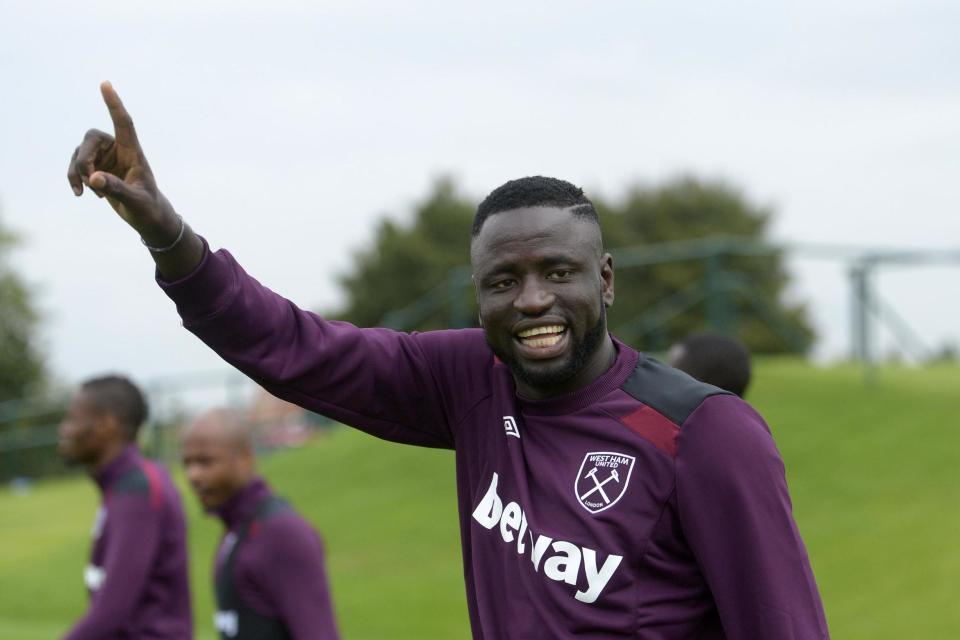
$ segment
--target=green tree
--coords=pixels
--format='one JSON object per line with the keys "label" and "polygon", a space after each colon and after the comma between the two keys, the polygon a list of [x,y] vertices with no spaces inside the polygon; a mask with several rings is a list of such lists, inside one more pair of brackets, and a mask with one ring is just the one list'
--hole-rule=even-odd
{"label": "green tree", "polygon": [[37,333],[39,317],[30,295],[30,290],[10,265],[10,255],[18,243],[17,237],[0,223],[0,402],[21,397],[39,389],[45,378],[45,367],[38,345]]}
{"label": "green tree", "polygon": [[[346,306],[338,316],[360,326],[396,325],[400,328],[424,330],[470,325],[476,315],[472,291],[465,287],[457,267],[464,267],[468,259],[470,231],[475,205],[458,193],[452,179],[442,178],[436,181],[426,199],[416,206],[411,224],[401,225],[387,218],[380,222],[372,246],[356,253],[351,270],[339,279],[347,298]],[[455,304],[448,304],[452,296]]]}
{"label": "green tree", "polygon": [[[669,261],[629,267],[630,258],[657,245],[708,238],[720,235],[753,241],[764,240],[772,215],[771,209],[750,203],[739,190],[725,184],[684,177],[653,187],[635,186],[619,204],[594,197],[601,219],[606,247],[624,260],[624,265],[616,266],[616,302],[609,315],[612,331],[640,349],[663,349],[682,336],[705,330],[723,330],[739,337],[755,352],[807,351],[814,337],[804,305],[786,302],[783,295],[789,280],[780,254],[722,255],[712,261],[674,250]],[[357,253],[352,269],[339,280],[348,298],[340,317],[362,326],[390,325],[398,328],[423,330],[476,324],[476,307],[466,268],[470,228],[476,204],[459,194],[451,179],[438,180],[427,198],[415,208],[412,221],[404,226],[388,219],[381,222],[371,246]]]}
{"label": "green tree", "polygon": [[[658,263],[616,269],[616,303],[610,312],[610,326],[643,349],[661,349],[689,334],[706,330],[721,331],[742,339],[754,353],[807,352],[814,338],[805,305],[784,299],[789,280],[781,254],[770,252],[748,255],[726,250],[720,237],[726,237],[738,246],[765,240],[773,214],[770,208],[751,203],[740,190],[722,182],[700,180],[689,176],[678,178],[656,187],[634,187],[619,206],[601,205],[606,246],[610,250],[715,238],[713,258],[708,253],[709,246],[675,246],[669,259]],[[649,326],[658,319],[666,320],[661,326]],[[651,310],[660,311],[650,318]]]}

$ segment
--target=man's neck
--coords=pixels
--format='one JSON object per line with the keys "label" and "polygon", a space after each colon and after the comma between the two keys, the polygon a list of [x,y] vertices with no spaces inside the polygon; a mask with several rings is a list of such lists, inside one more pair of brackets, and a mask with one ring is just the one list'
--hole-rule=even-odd
{"label": "man's neck", "polygon": [[119,458],[131,443],[124,441],[114,441],[107,446],[97,461],[88,466],[88,470],[91,475],[96,475],[104,470],[118,458]]}
{"label": "man's neck", "polygon": [[252,504],[249,504],[250,494],[258,492],[258,488],[265,485],[261,482],[259,477],[253,474],[248,481],[239,486],[235,491],[218,506],[205,509],[207,513],[218,516],[229,529],[236,526],[249,515],[247,511],[251,509]]}

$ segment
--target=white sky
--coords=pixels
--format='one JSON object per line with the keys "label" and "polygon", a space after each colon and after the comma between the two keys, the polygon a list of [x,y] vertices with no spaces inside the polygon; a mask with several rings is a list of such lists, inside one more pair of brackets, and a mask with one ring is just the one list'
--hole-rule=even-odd
{"label": "white sky", "polygon": [[[0,205],[4,222],[25,237],[14,266],[39,290],[51,365],[66,382],[110,368],[143,378],[219,368],[219,360],[180,327],[172,305],[152,283],[152,263],[132,233],[96,197],[73,198],[65,178],[67,159],[87,128],[109,128],[97,83],[110,78],[132,113],[161,188],[199,233],[232,251],[258,279],[305,306],[332,309],[340,299],[335,280],[385,212],[402,218],[440,173],[451,173],[476,198],[510,178],[533,174],[555,175],[585,186],[589,193],[615,197],[632,181],[656,182],[684,171],[728,180],[778,211],[775,238],[910,248],[960,248],[960,4],[953,2],[624,2],[462,3],[180,1],[61,3],[0,1]],[[882,294],[931,346],[960,339],[959,266],[885,270],[879,279]],[[839,266],[794,260],[798,296],[809,299],[822,337],[819,354],[838,355],[848,347],[847,287]]]}

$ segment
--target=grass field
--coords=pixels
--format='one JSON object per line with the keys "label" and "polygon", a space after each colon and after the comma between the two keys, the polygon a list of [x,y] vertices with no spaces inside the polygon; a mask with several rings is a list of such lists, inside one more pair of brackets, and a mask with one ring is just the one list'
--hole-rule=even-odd
{"label": "grass field", "polygon": [[[797,519],[809,548],[834,639],[960,638],[960,455],[960,423],[956,409],[960,395],[960,368],[884,369],[873,387],[865,387],[856,368],[817,369],[794,361],[759,362],[750,398],[770,421],[787,466]],[[465,638],[469,636],[461,573],[452,454],[385,443],[344,428],[306,448],[275,454],[262,462],[263,475],[324,532],[337,613],[345,639]],[[82,478],[39,483],[25,496],[0,489],[0,639],[45,640],[58,637],[85,608],[81,579],[97,497],[91,484]],[[212,551],[220,532],[219,524],[201,516],[192,497],[185,498],[189,508],[193,591],[198,638],[213,640],[209,578]]]}

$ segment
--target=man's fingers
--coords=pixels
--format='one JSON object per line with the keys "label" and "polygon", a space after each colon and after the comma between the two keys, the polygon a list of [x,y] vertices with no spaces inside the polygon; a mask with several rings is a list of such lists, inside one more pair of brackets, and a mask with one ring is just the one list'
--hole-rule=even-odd
{"label": "man's fingers", "polygon": [[76,179],[85,184],[96,170],[104,170],[113,171],[115,162],[115,156],[113,138],[107,134],[97,130],[89,130],[75,153],[72,163]]}
{"label": "man's fingers", "polygon": [[77,147],[71,157],[71,158],[67,173],[68,181],[75,195],[78,196],[82,195],[83,191],[83,184],[78,171],[76,162],[80,148]]}
{"label": "man's fingers", "polygon": [[100,86],[103,99],[108,109],[114,125],[115,137],[118,144],[125,147],[140,149],[132,119],[109,81],[104,81]]}

